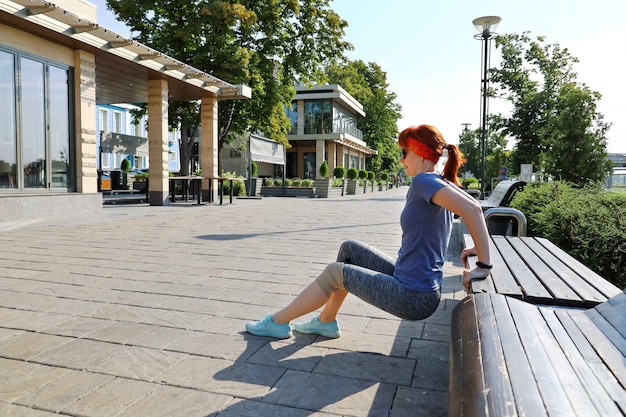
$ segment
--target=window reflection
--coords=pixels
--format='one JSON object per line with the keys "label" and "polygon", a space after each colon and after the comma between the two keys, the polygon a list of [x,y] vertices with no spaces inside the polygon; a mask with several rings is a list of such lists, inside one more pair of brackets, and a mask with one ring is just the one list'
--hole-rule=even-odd
{"label": "window reflection", "polygon": [[46,169],[45,165],[46,157],[45,141],[44,84],[44,64],[27,58],[22,58],[20,62],[21,76],[21,100],[22,130],[22,156],[24,179],[24,188],[41,188],[46,186]]}
{"label": "window reflection", "polygon": [[15,103],[15,62],[14,55],[0,51],[0,189],[4,189],[8,188],[13,189],[18,187],[16,171],[17,169],[16,160],[17,162]]}

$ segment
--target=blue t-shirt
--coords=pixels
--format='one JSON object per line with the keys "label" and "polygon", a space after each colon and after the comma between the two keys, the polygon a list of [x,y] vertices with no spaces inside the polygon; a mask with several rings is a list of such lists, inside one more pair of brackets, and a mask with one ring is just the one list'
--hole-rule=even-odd
{"label": "blue t-shirt", "polygon": [[439,189],[450,185],[442,176],[436,173],[420,173],[414,177],[407,193],[407,201],[400,218],[402,233],[402,242],[395,265],[394,275],[404,287],[412,290],[424,292],[432,292],[438,290],[441,286],[443,272],[444,256],[450,240],[452,225],[452,213],[431,202],[432,197]]}

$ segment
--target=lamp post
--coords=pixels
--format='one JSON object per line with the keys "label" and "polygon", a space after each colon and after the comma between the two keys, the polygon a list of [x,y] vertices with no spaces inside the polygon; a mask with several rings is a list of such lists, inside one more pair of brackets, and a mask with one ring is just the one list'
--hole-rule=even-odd
{"label": "lamp post", "polygon": [[490,41],[498,36],[494,31],[501,20],[499,16],[485,16],[473,20],[473,24],[478,31],[474,38],[483,42],[482,59],[482,78],[481,82],[482,86],[481,117],[481,134],[480,143],[481,155],[480,176],[481,192],[484,197],[485,194],[486,170],[486,161],[487,151],[486,147],[488,128],[488,85],[489,83],[488,72],[490,64]]}

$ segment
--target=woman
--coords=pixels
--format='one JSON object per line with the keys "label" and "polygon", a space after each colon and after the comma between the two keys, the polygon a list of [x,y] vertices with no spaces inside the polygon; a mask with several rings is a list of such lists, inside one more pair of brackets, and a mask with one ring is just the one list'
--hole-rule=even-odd
{"label": "woman", "polygon": [[[253,335],[286,338],[293,336],[289,321],[323,307],[321,313],[308,322],[295,324],[293,329],[301,333],[314,334],[335,338],[341,335],[336,316],[346,296],[352,293],[365,301],[402,319],[419,320],[427,318],[437,309],[440,297],[444,258],[451,234],[453,213],[463,218],[475,243],[475,248],[465,249],[461,255],[464,264],[467,256],[478,255],[477,267],[463,272],[463,285],[468,290],[471,279],[484,279],[489,273],[490,265],[489,238],[481,208],[473,198],[458,187],[457,171],[464,160],[456,146],[446,143],[438,129],[427,124],[408,128],[401,132],[398,142],[402,150],[401,162],[405,168],[407,176],[413,177],[407,196],[406,204],[401,215],[402,241],[397,260],[372,247],[357,241],[345,241],[340,248],[336,262],[332,263],[285,308],[256,322],[246,323],[246,330]],[[435,167],[445,148],[449,152],[442,176],[435,172]]]}

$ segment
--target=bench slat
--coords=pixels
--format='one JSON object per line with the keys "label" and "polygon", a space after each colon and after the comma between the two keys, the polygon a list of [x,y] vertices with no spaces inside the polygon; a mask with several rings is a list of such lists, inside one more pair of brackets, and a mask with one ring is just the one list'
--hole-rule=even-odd
{"label": "bench slat", "polygon": [[[602,386],[621,410],[623,414],[626,414],[626,390],[620,385],[615,376],[609,367],[614,367],[610,364],[606,364],[601,360],[596,351],[580,328],[593,328],[595,325],[591,319],[579,311],[572,315],[570,311],[560,309],[555,311],[555,314],[567,330],[568,335],[595,376]],[[600,333],[594,332],[594,344],[607,346],[604,335]],[[623,356],[619,361],[618,366],[623,360]]]}
{"label": "bench slat", "polygon": [[483,372],[489,376],[489,381],[485,384],[488,388],[487,393],[487,403],[490,416],[507,416],[514,415],[516,409],[514,401],[510,400],[515,398],[512,390],[510,377],[507,369],[503,351],[494,312],[488,298],[484,298],[484,302],[477,302],[475,306],[480,341],[489,340],[491,343],[482,343],[480,352],[482,360],[482,364]]}
{"label": "bench slat", "polygon": [[[535,379],[531,368],[523,348],[520,342],[519,335],[516,328],[509,309],[506,298],[502,297],[489,297],[493,306],[503,351],[505,356],[507,369],[509,374],[514,395],[515,398],[524,399],[523,401],[516,401],[516,407],[518,415],[524,416],[547,416],[540,393],[536,384],[528,383]],[[486,302],[487,298],[480,298],[476,303]]]}
{"label": "bench slat", "polygon": [[608,299],[617,295],[622,291],[617,287],[599,275],[571,256],[552,242],[547,239],[537,237],[536,240],[540,243],[554,255],[571,268],[576,273],[587,281],[591,286],[595,288]]}
{"label": "bench slat", "polygon": [[[558,320],[553,309],[544,309],[539,310],[551,333],[545,335],[546,339],[542,338],[542,343],[553,341],[553,349],[547,351],[552,352],[553,361],[559,371],[561,380],[566,380],[571,387],[566,389],[569,395],[572,391],[581,389],[586,398],[581,398],[581,393],[576,394],[574,407],[580,414],[580,401],[585,400],[585,404],[593,404],[599,416],[621,415],[620,410],[615,404],[611,395],[607,392],[573,342],[564,323]],[[588,318],[583,326],[594,326]],[[577,326],[573,324],[574,330]]]}
{"label": "bench slat", "polygon": [[525,294],[525,298],[538,303],[551,304],[554,298],[550,293],[537,278],[532,271],[511,245],[509,241],[503,236],[491,236],[492,239],[499,251],[506,264]]}
{"label": "bench slat", "polygon": [[485,389],[480,355],[474,353],[479,349],[480,343],[478,338],[477,325],[473,298],[467,296],[453,311],[452,317],[450,363],[451,375],[449,385],[449,416],[477,417],[486,415],[486,406]]}
{"label": "bench slat", "polygon": [[[527,265],[534,273],[537,278],[550,293],[556,301],[562,300],[568,305],[580,305],[584,300],[564,282],[551,268],[561,269],[562,264],[556,257],[551,256],[549,252],[543,251],[539,245],[533,245],[535,242],[533,238],[528,238],[506,239],[520,256],[527,261]],[[569,279],[574,280],[574,274],[570,274]],[[577,282],[570,283],[575,286]]]}
{"label": "bench slat", "polygon": [[[562,386],[559,379],[559,375],[562,370],[556,370],[551,358],[543,344],[542,337],[546,338],[547,329],[543,328],[537,318],[538,312],[534,306],[509,298],[508,303],[524,350],[535,375],[535,380],[527,382],[538,384],[547,411],[550,416],[576,416],[575,408],[568,396],[567,389]],[[526,304],[536,310],[525,309]],[[593,412],[581,415],[594,415]]]}
{"label": "bench slat", "polygon": [[[580,275],[550,251],[539,241],[535,238],[520,238],[545,264],[548,268],[554,272],[556,280],[560,280],[562,286],[555,283],[550,287],[551,291],[554,287],[554,295],[557,300],[563,300],[563,303],[557,303],[558,305],[579,306],[592,307],[606,300],[606,297],[592,286]],[[542,242],[547,242],[544,238]],[[597,279],[603,280],[601,277]]]}

